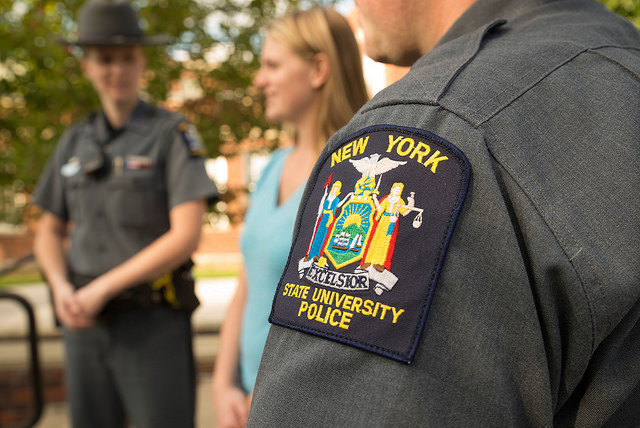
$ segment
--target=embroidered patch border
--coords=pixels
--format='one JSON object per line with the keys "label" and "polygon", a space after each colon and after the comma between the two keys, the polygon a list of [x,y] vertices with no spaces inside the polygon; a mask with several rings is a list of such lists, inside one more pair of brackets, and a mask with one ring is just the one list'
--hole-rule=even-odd
{"label": "embroidered patch border", "polygon": [[323,337],[407,363],[411,362],[415,356],[447,248],[467,192],[471,177],[471,167],[463,153],[454,145],[432,133],[419,129],[381,124],[363,129],[344,139],[320,159],[304,198],[290,255],[276,292],[269,322]]}

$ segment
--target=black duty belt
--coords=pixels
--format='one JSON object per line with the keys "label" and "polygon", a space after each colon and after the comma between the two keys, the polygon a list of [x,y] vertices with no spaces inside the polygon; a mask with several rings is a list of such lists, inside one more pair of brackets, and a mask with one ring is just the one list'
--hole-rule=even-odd
{"label": "black duty belt", "polygon": [[[107,303],[99,316],[100,319],[108,320],[117,312],[133,309],[145,310],[160,305],[166,305],[176,309],[191,312],[198,306],[199,302],[195,294],[195,282],[191,274],[193,263],[189,261],[173,271],[168,273],[153,281],[136,285],[125,290]],[[98,276],[85,275],[72,272],[69,276],[70,281],[77,290],[93,281]]]}

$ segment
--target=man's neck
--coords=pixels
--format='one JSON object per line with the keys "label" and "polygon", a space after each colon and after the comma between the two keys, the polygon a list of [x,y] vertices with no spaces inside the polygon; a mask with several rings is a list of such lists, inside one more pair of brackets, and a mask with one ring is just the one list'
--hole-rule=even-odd
{"label": "man's neck", "polygon": [[[406,6],[403,10],[401,20],[406,24],[403,31],[407,35],[401,49],[393,54],[387,53],[388,58],[380,58],[385,62],[401,66],[410,66],[421,57],[431,51],[454,24],[477,0],[451,0],[447,1],[435,0],[415,0],[406,2]],[[397,4],[406,0],[396,0]],[[408,40],[413,40],[413,44],[409,43]]]}

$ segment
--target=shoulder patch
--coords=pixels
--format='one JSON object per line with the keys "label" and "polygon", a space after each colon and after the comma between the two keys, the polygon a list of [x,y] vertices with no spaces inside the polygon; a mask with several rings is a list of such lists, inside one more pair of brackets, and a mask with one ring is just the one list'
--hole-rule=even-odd
{"label": "shoulder patch", "polygon": [[436,135],[418,129],[383,125],[364,129],[346,138],[322,158],[303,201],[303,207],[292,249],[274,299],[270,322],[334,340],[407,363],[413,359],[425,324],[431,300],[449,241],[469,185],[471,170],[467,159],[459,149]]}
{"label": "shoulder patch", "polygon": [[183,121],[178,125],[178,129],[181,134],[184,141],[188,149],[191,156],[205,156],[207,152],[203,142],[200,134],[195,126],[189,122]]}

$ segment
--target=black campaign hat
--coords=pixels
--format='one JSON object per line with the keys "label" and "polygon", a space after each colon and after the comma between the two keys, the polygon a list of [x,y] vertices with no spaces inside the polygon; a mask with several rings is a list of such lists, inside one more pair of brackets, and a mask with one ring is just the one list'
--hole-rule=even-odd
{"label": "black campaign hat", "polygon": [[171,38],[167,35],[146,36],[139,25],[138,16],[129,1],[123,0],[114,1],[102,0],[89,0],[79,9],[78,16],[79,32],[76,40],[59,40],[60,44],[86,46],[115,46],[138,45],[155,45],[166,44]]}

